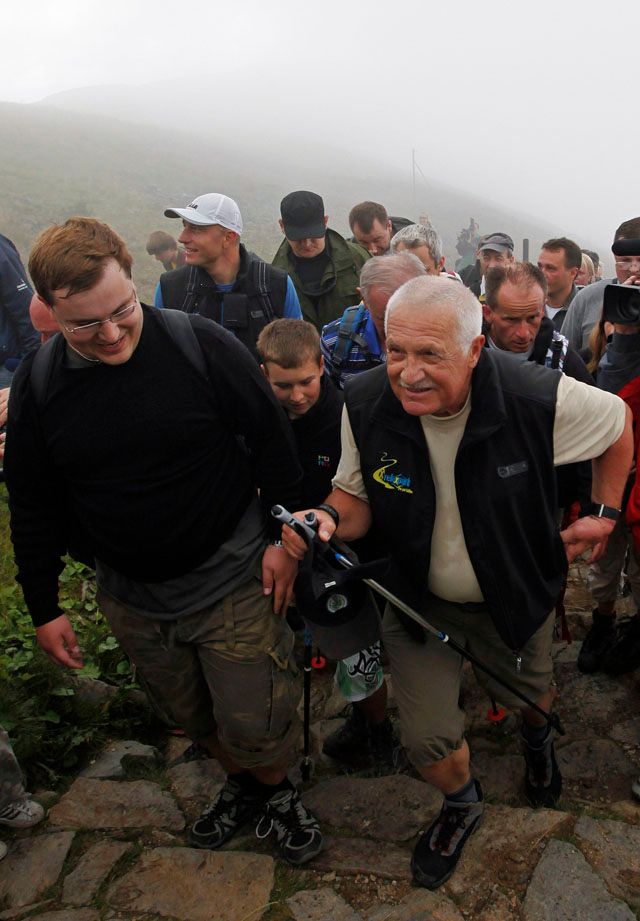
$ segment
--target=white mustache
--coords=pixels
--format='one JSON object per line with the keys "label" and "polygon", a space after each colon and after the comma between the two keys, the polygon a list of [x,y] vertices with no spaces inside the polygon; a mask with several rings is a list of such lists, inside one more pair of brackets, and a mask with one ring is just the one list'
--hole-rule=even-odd
{"label": "white mustache", "polygon": [[407,390],[411,392],[417,393],[424,392],[431,389],[431,385],[426,383],[422,384],[415,384],[413,385],[405,384],[401,379],[399,383],[402,388]]}

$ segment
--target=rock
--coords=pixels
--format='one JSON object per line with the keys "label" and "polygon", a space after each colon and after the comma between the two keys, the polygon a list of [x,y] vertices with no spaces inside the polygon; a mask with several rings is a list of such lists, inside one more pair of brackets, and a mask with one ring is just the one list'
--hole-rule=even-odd
{"label": "rock", "polygon": [[625,778],[635,775],[637,769],[616,743],[605,739],[582,739],[558,748],[557,753],[558,762],[564,779],[574,781],[582,781],[586,779],[597,780],[599,784],[608,781],[612,774],[622,774]]}
{"label": "rock", "polygon": [[291,911],[295,921],[344,921],[361,921],[361,917],[340,895],[330,888],[311,890],[301,890],[287,900],[287,904]]}
{"label": "rock", "polygon": [[[330,764],[336,763],[330,758],[322,754],[322,747],[327,736],[339,729],[345,724],[346,719],[338,718],[333,719],[324,719],[312,724],[310,728],[311,742],[311,748],[315,755]],[[365,761],[368,757],[368,752],[364,751],[363,754]]]}
{"label": "rock", "polygon": [[20,908],[15,908],[0,912],[0,921],[17,921],[37,910],[50,907],[56,900],[50,899],[24,906]]}
{"label": "rock", "polygon": [[65,903],[76,905],[85,905],[92,900],[99,887],[116,863],[125,853],[131,849],[131,844],[124,842],[108,840],[101,840],[91,845],[82,856],[75,869],[64,880],[62,899]]}
{"label": "rock", "polygon": [[464,921],[463,917],[452,901],[442,894],[421,889],[411,892],[395,906],[384,905],[368,915],[367,921]]}
{"label": "rock", "polygon": [[59,831],[22,839],[12,842],[8,855],[0,863],[0,900],[6,908],[22,907],[35,902],[50,887],[56,883],[75,835],[72,831]]}
{"label": "rock", "polygon": [[118,688],[108,684],[100,680],[81,675],[76,676],[75,697],[75,703],[84,706],[97,709],[103,706],[115,697],[118,693]]}
{"label": "rock", "polygon": [[583,816],[577,821],[574,832],[580,847],[589,862],[604,880],[612,894],[628,901],[633,908],[640,909],[640,828],[629,825],[623,822],[609,819],[599,820]]}
{"label": "rock", "polygon": [[636,717],[625,721],[619,722],[612,726],[608,734],[611,739],[622,744],[629,744],[637,748],[640,744],[640,717]]}
{"label": "rock", "polygon": [[184,819],[170,794],[161,790],[157,784],[145,781],[121,782],[80,777],[76,780],[57,805],[50,810],[49,823],[53,825],[92,829],[158,827],[179,831],[184,828]]}
{"label": "rock", "polygon": [[537,859],[542,844],[549,836],[570,830],[573,821],[570,815],[558,811],[542,809],[536,810],[486,805],[483,822],[466,844],[455,873],[445,885],[446,892],[454,898],[461,909],[475,917],[490,899],[494,885],[499,879],[501,888],[513,895],[517,892],[523,892]]}
{"label": "rock", "polygon": [[472,773],[480,781],[485,797],[503,804],[521,804],[524,799],[523,792],[524,760],[521,755],[503,755],[486,752],[473,751],[472,756]]}
{"label": "rock", "polygon": [[80,772],[79,776],[99,778],[121,778],[126,776],[126,764],[125,759],[133,760],[137,764],[150,767],[154,767],[162,763],[162,758],[157,749],[152,746],[146,745],[133,740],[117,742],[111,745],[96,758],[95,762]]}
{"label": "rock", "polygon": [[562,689],[562,703],[563,723],[567,726],[584,726],[585,713],[589,715],[589,723],[609,726],[620,720],[620,713],[628,712],[628,693],[618,679],[599,673],[584,676],[574,665],[558,665],[557,670]]}
{"label": "rock", "polygon": [[45,913],[30,917],[29,921],[100,921],[100,914],[96,909],[88,908],[83,908],[79,909],[66,909],[50,911]]}
{"label": "rock", "polygon": [[267,909],[274,878],[274,862],[270,857],[239,852],[215,852],[178,847],[174,848],[160,848],[145,852],[131,870],[108,889],[107,902],[113,909],[133,913],[147,913],[178,918],[183,921],[227,921],[249,918],[253,921],[258,921]]}
{"label": "rock", "polygon": [[171,785],[171,789],[189,820],[193,821],[215,798],[226,778],[225,772],[216,760],[210,759],[203,759],[174,766],[167,772]]}
{"label": "rock", "polygon": [[389,844],[382,847],[377,842],[365,839],[347,838],[336,838],[327,836],[322,852],[313,860],[312,868],[317,871],[328,870],[344,875],[371,874],[381,878],[410,881],[412,877],[410,866],[411,850]]}
{"label": "rock", "polygon": [[562,642],[552,644],[552,658],[555,664],[572,664],[576,662],[578,658],[581,646],[580,642],[574,641],[570,643]]}
{"label": "rock", "polygon": [[622,800],[609,804],[608,809],[617,816],[624,821],[634,825],[640,825],[640,803],[635,800]]}
{"label": "rock", "polygon": [[324,705],[324,719],[332,719],[342,714],[343,711],[349,704],[333,682],[331,693]]}
{"label": "rock", "polygon": [[582,921],[634,921],[635,915],[626,904],[612,897],[601,879],[593,872],[580,852],[568,842],[554,840],[549,842],[534,872],[523,903],[522,914],[523,921],[575,921],[578,917]]}
{"label": "rock", "polygon": [[415,836],[439,808],[442,800],[441,794],[425,783],[403,775],[394,775],[377,778],[365,779],[346,777],[338,777],[320,783],[303,795],[306,805],[314,812],[321,823],[349,831],[355,837],[365,836],[390,842],[405,841]]}

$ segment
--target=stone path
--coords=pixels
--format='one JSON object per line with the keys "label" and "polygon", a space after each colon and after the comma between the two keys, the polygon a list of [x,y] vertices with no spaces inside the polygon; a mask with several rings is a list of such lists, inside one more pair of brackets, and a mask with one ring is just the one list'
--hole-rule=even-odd
{"label": "stone path", "polygon": [[409,773],[377,775],[373,767],[346,775],[319,753],[321,739],[341,721],[342,702],[333,690],[330,673],[314,675],[312,700],[315,774],[304,795],[322,823],[327,847],[307,868],[296,870],[277,861],[271,843],[258,841],[249,827],[217,853],[189,848],[185,830],[222,785],[223,775],[213,760],[171,765],[188,743],[171,737],[164,753],[134,741],[115,741],[74,779],[63,796],[39,791],[49,810],[47,822],[29,832],[3,835],[10,852],[0,864],[0,921],[108,921],[112,919],[180,921],[410,921],[625,921],[640,917],[640,805],[630,798],[630,780],[640,775],[640,702],[637,674],[614,679],[602,675],[580,676],[574,664],[592,604],[584,587],[584,567],[573,566],[567,602],[576,643],[554,646],[560,713],[567,734],[556,742],[566,788],[558,811],[527,809],[521,790],[523,768],[513,718],[497,728],[486,720],[488,703],[469,674],[465,680],[464,699],[475,772],[483,784],[488,803],[483,824],[469,842],[455,874],[437,894],[412,888],[409,864],[412,846],[439,806],[437,794]]}

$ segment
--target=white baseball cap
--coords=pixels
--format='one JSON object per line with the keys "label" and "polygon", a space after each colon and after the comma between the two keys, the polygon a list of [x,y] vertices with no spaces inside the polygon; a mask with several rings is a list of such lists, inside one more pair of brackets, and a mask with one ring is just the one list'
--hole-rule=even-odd
{"label": "white baseball cap", "polygon": [[165,216],[171,218],[181,218],[189,223],[204,226],[219,225],[240,235],[244,226],[238,204],[232,198],[220,193],[207,193],[196,198],[185,208],[169,208],[164,211]]}

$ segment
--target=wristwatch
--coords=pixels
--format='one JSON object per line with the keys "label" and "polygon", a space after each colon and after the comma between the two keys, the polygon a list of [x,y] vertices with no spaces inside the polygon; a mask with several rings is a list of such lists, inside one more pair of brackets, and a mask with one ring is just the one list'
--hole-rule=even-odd
{"label": "wristwatch", "polygon": [[589,506],[589,514],[596,517],[609,519],[615,521],[619,519],[621,514],[621,510],[616,508],[593,502]]}

